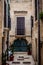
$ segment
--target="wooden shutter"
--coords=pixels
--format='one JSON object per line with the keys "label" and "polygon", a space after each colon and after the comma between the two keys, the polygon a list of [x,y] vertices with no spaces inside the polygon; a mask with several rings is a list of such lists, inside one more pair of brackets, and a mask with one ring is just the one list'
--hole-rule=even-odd
{"label": "wooden shutter", "polygon": [[4,0],[4,27],[6,27],[6,2]]}
{"label": "wooden shutter", "polygon": [[24,35],[25,33],[25,18],[23,17],[17,17],[17,35]]}
{"label": "wooden shutter", "polygon": [[35,20],[37,20],[37,0],[35,0]]}

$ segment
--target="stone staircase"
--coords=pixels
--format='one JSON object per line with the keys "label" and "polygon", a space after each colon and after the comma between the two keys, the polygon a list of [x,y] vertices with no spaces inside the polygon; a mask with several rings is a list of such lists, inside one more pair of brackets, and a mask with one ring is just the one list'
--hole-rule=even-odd
{"label": "stone staircase", "polygon": [[8,61],[6,62],[10,65],[35,65],[35,63],[33,59],[32,55],[27,55],[27,52],[18,52],[16,53],[15,51],[14,56],[14,61]]}

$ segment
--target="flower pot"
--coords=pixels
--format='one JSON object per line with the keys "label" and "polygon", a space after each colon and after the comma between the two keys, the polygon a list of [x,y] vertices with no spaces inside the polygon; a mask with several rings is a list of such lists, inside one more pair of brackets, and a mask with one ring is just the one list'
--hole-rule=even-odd
{"label": "flower pot", "polygon": [[11,55],[9,58],[9,61],[13,61],[14,60],[14,56]]}
{"label": "flower pot", "polygon": [[31,55],[33,53],[29,52],[28,51],[28,55]]}
{"label": "flower pot", "polygon": [[14,56],[11,56],[10,59],[10,61],[13,61],[14,60]]}

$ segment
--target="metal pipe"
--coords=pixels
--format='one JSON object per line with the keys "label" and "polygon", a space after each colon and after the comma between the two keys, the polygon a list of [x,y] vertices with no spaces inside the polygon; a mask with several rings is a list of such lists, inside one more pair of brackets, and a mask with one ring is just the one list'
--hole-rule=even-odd
{"label": "metal pipe", "polygon": [[39,0],[37,0],[37,13],[38,25],[38,65],[41,65],[41,55],[40,52],[41,54],[40,43],[40,19],[39,19],[40,7],[39,8],[40,3]]}

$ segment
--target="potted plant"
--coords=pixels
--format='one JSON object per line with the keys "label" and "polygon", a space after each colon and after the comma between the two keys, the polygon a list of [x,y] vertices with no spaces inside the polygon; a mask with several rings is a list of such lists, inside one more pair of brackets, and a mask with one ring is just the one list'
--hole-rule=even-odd
{"label": "potted plant", "polygon": [[42,22],[43,20],[43,12],[40,12],[39,17]]}

